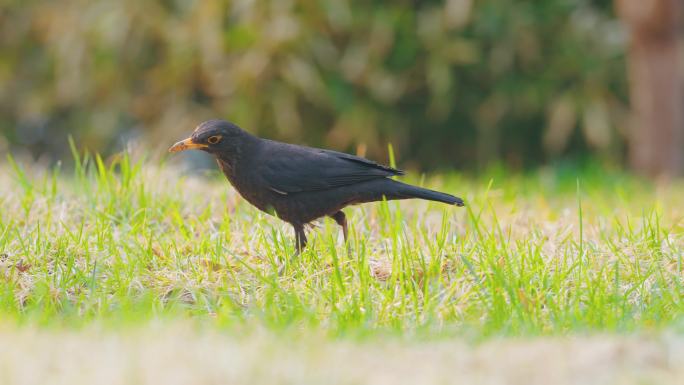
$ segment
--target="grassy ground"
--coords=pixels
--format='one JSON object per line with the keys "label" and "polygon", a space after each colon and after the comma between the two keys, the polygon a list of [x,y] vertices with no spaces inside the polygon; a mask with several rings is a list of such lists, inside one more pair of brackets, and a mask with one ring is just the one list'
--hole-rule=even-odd
{"label": "grassy ground", "polygon": [[[653,184],[617,173],[601,171],[545,170],[526,176],[493,171],[475,180],[455,174],[408,180],[464,196],[468,205],[466,210],[418,201],[373,204],[348,210],[353,236],[349,251],[342,243],[338,228],[328,219],[311,233],[311,249],[288,264],[282,277],[277,274],[279,263],[294,252],[291,228],[247,205],[218,175],[196,176],[160,162],[132,162],[126,157],[106,161],[79,157],[74,170],[50,170],[11,160],[0,166],[0,311],[5,339],[39,345],[39,340],[95,348],[92,328],[129,339],[155,325],[189,324],[212,335],[185,333],[192,349],[199,349],[203,342],[235,337],[248,351],[273,343],[272,351],[282,352],[288,344],[320,337],[321,352],[340,358],[370,350],[383,355],[389,344],[398,344],[387,359],[399,365],[433,344],[447,350],[448,342],[461,341],[469,348],[454,347],[453,355],[479,352],[501,344],[511,356],[549,340],[568,356],[567,337],[585,336],[587,353],[604,338],[620,346],[638,346],[626,341],[646,335],[665,357],[664,377],[646,377],[655,381],[667,381],[677,369],[666,359],[671,349],[658,342],[684,332],[684,185],[676,183]],[[538,342],[510,342],[509,337],[526,337]]]}

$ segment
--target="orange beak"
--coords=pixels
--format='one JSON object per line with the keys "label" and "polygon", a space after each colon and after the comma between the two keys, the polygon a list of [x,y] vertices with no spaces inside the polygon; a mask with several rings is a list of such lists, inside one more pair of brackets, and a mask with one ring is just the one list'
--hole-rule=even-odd
{"label": "orange beak", "polygon": [[208,145],[204,144],[195,143],[192,138],[188,138],[173,145],[169,150],[169,152],[174,153],[180,152],[188,150],[199,149],[203,149],[208,147]]}

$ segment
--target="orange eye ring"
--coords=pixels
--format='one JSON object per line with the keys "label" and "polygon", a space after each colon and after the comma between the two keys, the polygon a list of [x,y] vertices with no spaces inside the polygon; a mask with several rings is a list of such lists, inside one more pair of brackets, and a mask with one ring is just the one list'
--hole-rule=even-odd
{"label": "orange eye ring", "polygon": [[212,145],[218,144],[221,140],[221,137],[219,136],[212,136],[208,138],[208,143]]}

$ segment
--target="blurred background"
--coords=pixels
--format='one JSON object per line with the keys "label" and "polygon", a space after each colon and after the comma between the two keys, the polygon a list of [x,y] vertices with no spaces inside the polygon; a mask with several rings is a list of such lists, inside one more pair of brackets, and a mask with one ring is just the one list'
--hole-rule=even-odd
{"label": "blurred background", "polygon": [[681,0],[527,0],[364,1],[338,0],[0,0],[0,151],[26,151],[37,159],[55,160],[68,157],[67,137],[71,134],[79,145],[108,154],[121,150],[128,142],[147,143],[152,151],[162,151],[207,118],[226,118],[257,134],[275,139],[359,153],[385,162],[388,142],[393,144],[400,166],[422,170],[479,169],[496,165],[523,170],[543,165],[596,159],[601,163],[627,167],[646,175],[681,174],[684,169],[684,35]]}

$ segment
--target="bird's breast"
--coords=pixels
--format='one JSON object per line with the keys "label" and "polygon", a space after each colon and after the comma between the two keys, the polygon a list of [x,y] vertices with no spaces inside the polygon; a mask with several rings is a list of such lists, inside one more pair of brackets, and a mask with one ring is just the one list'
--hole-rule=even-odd
{"label": "bird's breast", "polygon": [[275,210],[276,202],[275,201],[277,197],[273,197],[274,193],[265,186],[262,186],[254,174],[249,172],[251,170],[246,170],[246,172],[240,172],[238,165],[222,159],[218,159],[219,166],[224,174],[231,184],[243,198],[254,206],[263,211],[271,213]]}

